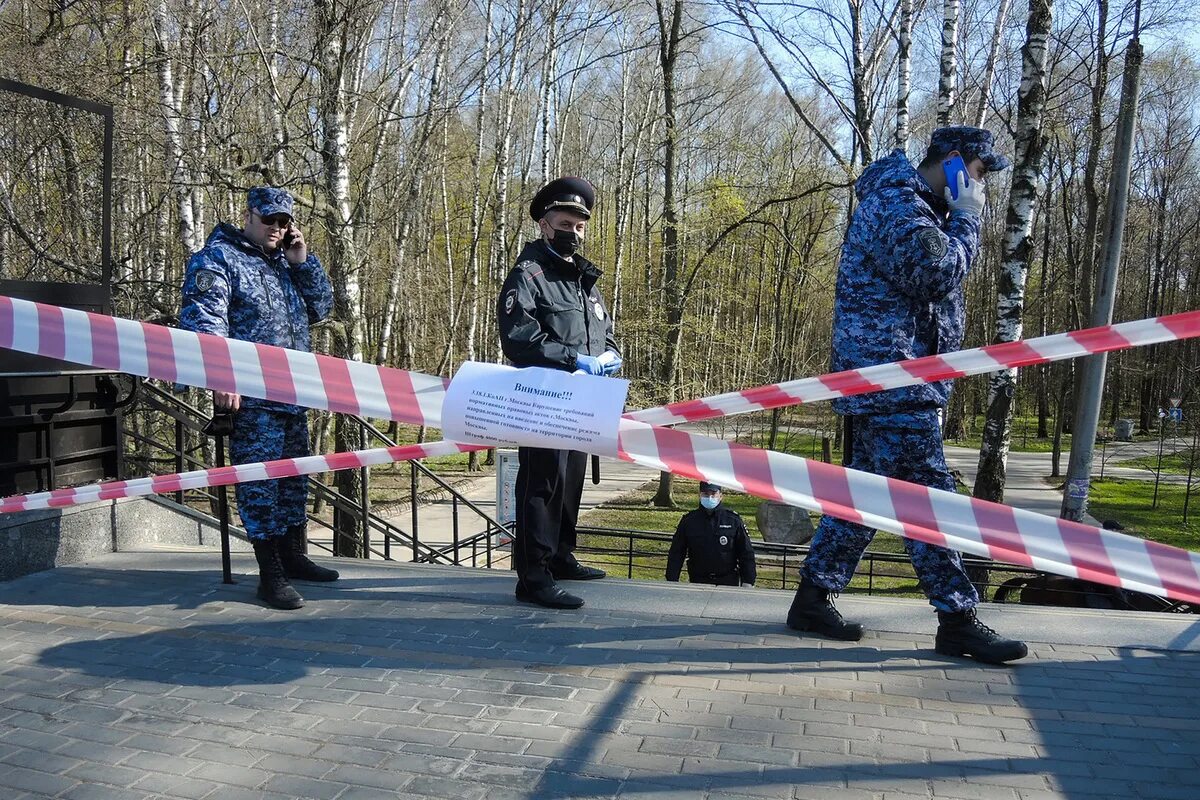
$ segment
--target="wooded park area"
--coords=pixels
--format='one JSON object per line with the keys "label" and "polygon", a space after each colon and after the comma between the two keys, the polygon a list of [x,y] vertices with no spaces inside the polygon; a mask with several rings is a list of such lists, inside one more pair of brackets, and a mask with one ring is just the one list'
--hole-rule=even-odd
{"label": "wooded park area", "polygon": [[[836,0],[795,3],[650,0],[222,0],[81,0],[48,12],[46,3],[19,0],[0,5],[2,76],[116,106],[114,192],[115,313],[158,322],[176,318],[183,266],[218,220],[240,224],[246,189],[263,183],[288,187],[300,201],[299,222],[333,278],[335,319],[318,327],[318,348],[337,355],[446,375],[465,359],[500,360],[494,317],[496,293],[522,243],[536,235],[525,210],[536,187],[561,173],[585,176],[600,192],[584,252],[602,268],[636,407],[826,372],[836,259],[853,201],[851,184],[867,163],[899,146],[917,160],[938,124],[987,125],[1016,165],[990,182],[983,251],[969,279],[967,347],[1087,326],[1096,285],[1123,72],[1132,60],[1140,66],[1139,106],[1115,319],[1128,320],[1200,308],[1200,74],[1195,6],[1187,2]],[[95,121],[24,97],[0,98],[0,279],[95,281],[98,276],[100,129]],[[1170,395],[1196,409],[1197,346],[1194,340],[1111,356],[1101,424],[1129,415],[1150,431]],[[992,396],[1008,397],[1045,439],[1069,429],[1075,371],[1069,361],[1011,376],[995,375]],[[987,377],[960,380],[945,432],[949,438],[979,426],[989,406]],[[1007,452],[1008,425],[984,439],[985,452]],[[340,449],[359,444],[347,429],[337,436]]]}

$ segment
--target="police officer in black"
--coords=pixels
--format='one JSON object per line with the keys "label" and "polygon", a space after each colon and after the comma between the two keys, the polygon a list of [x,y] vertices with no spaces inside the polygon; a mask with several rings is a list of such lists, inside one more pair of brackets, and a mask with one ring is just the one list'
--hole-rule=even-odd
{"label": "police officer in black", "polygon": [[756,578],[756,567],[754,554],[747,529],[740,515],[721,504],[721,486],[708,482],[700,482],[700,507],[684,515],[678,525],[670,547],[665,578],[669,581],[678,581],[685,558],[690,582],[730,586],[753,585]]}
{"label": "police officer in black", "polygon": [[[614,375],[622,363],[613,333],[613,322],[597,286],[601,271],[579,253],[595,199],[593,186],[581,178],[565,177],[550,182],[536,194],[529,209],[542,237],[526,244],[503,286],[498,300],[497,315],[501,344],[506,357],[517,367],[542,367],[596,375]],[[519,450],[519,469],[516,483],[517,505],[513,560],[518,577],[516,599],[552,608],[579,609],[584,601],[557,585],[561,580],[591,580],[605,577],[604,571],[582,565],[574,558],[577,519],[588,456],[577,451],[524,447]]]}

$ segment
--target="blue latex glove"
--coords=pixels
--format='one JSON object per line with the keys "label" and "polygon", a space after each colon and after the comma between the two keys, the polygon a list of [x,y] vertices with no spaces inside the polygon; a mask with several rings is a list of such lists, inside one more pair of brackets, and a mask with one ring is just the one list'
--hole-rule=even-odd
{"label": "blue latex glove", "polygon": [[621,368],[623,364],[621,357],[610,351],[607,353],[608,358],[603,366],[603,375],[608,376],[615,375]]}
{"label": "blue latex glove", "polygon": [[598,376],[603,374],[604,369],[598,358],[582,354],[577,354],[576,359],[576,368],[586,374]]}

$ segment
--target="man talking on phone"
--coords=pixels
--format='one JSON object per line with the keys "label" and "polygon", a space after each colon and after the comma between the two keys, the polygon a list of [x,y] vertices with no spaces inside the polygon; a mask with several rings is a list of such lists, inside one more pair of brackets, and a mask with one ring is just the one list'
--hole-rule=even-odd
{"label": "man talking on phone", "polygon": [[[214,229],[203,248],[189,259],[183,283],[180,326],[188,330],[303,351],[310,350],[309,326],[327,317],[334,304],[330,282],[318,258],[308,251],[305,239],[293,216],[293,197],[284,189],[260,186],[249,191],[243,229],[223,222]],[[238,513],[252,545],[260,570],[258,597],[274,608],[299,609],[304,601],[288,580],[334,581],[339,573],[316,564],[305,556],[307,477],[300,477],[236,484]],[[307,411],[299,406],[213,391],[215,414],[231,414],[230,457],[234,464],[309,456]]]}
{"label": "man talking on phone", "polygon": [[[900,150],[869,165],[854,186],[859,202],[842,248],[836,287],[832,342],[834,372],[959,350],[964,332],[964,283],[979,252],[986,175],[1010,166],[1007,158],[995,152],[993,133],[976,127],[946,127],[934,131],[925,157],[915,168]],[[939,418],[948,401],[952,381],[939,381],[833,400],[833,409],[845,419],[844,448],[851,468],[952,492],[957,488],[944,459]],[[943,655],[968,656],[989,663],[1006,663],[1026,656],[1025,643],[1004,638],[975,618],[978,593],[964,570],[960,553],[907,538],[903,540],[923,590],[939,616],[935,650]],[[861,557],[876,532],[872,528],[826,515],[821,521],[802,569],[802,579],[788,616],[789,628],[855,642],[863,635],[862,625],[845,621],[829,599],[847,587]]]}

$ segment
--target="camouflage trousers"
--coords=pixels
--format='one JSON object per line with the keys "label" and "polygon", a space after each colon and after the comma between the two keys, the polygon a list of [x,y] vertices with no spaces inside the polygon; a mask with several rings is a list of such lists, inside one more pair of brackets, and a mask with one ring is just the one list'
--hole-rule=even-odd
{"label": "camouflage trousers", "polygon": [[[957,488],[945,461],[936,409],[924,411],[879,415],[854,416],[851,468],[952,492]],[[864,552],[876,533],[874,529],[827,515],[821,519],[802,569],[804,577],[833,592],[840,592],[848,585]],[[905,538],[904,544],[922,588],[932,605],[940,611],[957,612],[972,608],[979,602],[978,594],[964,570],[961,555],[953,550]]]}
{"label": "camouflage trousers", "polygon": [[[234,414],[234,429],[229,441],[230,461],[239,464],[305,456],[309,455],[307,415],[257,408],[247,408]],[[235,491],[239,516],[250,539],[265,539],[286,534],[288,527],[306,524],[307,477],[300,476],[236,484]]]}

